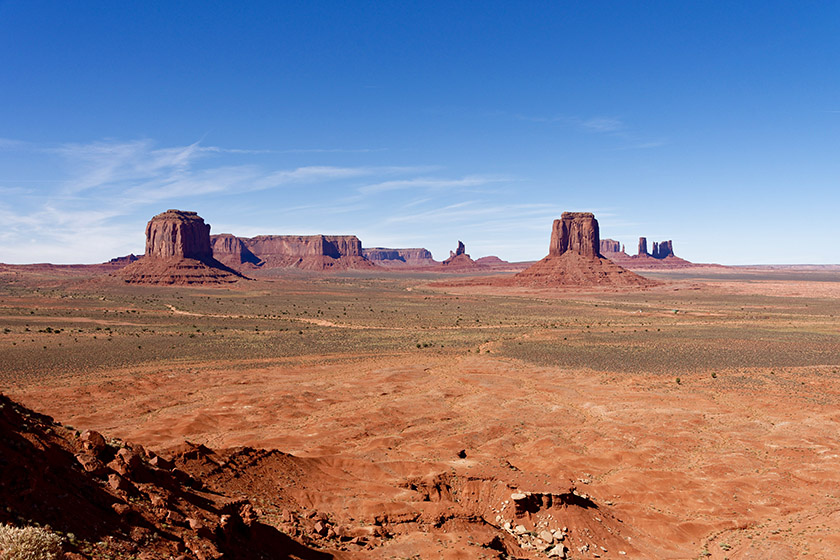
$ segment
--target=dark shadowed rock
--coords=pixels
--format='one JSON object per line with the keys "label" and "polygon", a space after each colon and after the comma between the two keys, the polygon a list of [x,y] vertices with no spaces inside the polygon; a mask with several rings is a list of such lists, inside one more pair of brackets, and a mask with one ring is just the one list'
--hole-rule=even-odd
{"label": "dark shadowed rock", "polygon": [[669,241],[655,242],[654,241],[653,246],[652,257],[658,259],[664,259],[670,256],[674,256],[672,241],[668,240]]}
{"label": "dark shadowed rock", "polygon": [[214,258],[226,265],[236,269],[240,268],[244,265],[248,267],[255,267],[262,264],[262,260],[255,255],[248,248],[243,240],[231,234],[219,234],[210,236],[212,249]]}

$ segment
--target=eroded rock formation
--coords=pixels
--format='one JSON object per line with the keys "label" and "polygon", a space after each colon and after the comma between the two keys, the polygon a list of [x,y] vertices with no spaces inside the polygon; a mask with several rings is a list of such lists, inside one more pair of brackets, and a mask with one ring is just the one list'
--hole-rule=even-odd
{"label": "eroded rock formation", "polygon": [[564,212],[559,220],[555,220],[553,224],[549,250],[549,256],[559,256],[567,252],[571,252],[588,257],[596,257],[600,255],[599,226],[594,214],[586,212]]}
{"label": "eroded rock formation", "polygon": [[[354,235],[311,235],[307,236],[285,235],[263,235],[250,238],[238,238],[226,235],[213,237],[214,256],[237,268],[236,260],[251,267],[272,268],[297,268],[309,270],[368,268],[376,266],[363,256],[361,241]],[[238,241],[240,245],[235,244],[234,239]]]}
{"label": "eroded rock formation", "polygon": [[228,283],[243,278],[240,274],[214,259],[210,241],[210,226],[194,212],[174,210],[169,210],[153,217],[148,223],[146,229],[146,251],[144,257],[121,269],[116,273],[128,283],[173,284],[187,284]]}
{"label": "eroded rock formation", "polygon": [[639,240],[637,253],[639,256],[648,255],[647,245],[647,241],[646,237],[640,237]]}
{"label": "eroded rock formation", "polygon": [[622,251],[622,248],[620,242],[615,240],[609,239],[601,239],[599,248],[602,255],[609,253],[618,253]]}
{"label": "eroded rock formation", "polygon": [[213,257],[226,265],[234,268],[249,267],[256,267],[262,264],[262,260],[252,253],[245,244],[243,240],[231,234],[210,235]]}
{"label": "eroded rock formation", "polygon": [[554,221],[550,242],[549,255],[513,278],[514,284],[535,287],[576,286],[581,287],[604,286],[648,286],[656,283],[627,270],[600,255],[599,224],[592,213],[578,212],[566,212],[561,215],[561,219]]}
{"label": "eroded rock formation", "polygon": [[450,257],[441,263],[441,266],[451,269],[466,269],[475,268],[479,266],[465,251],[465,246],[463,242],[459,240],[456,251],[450,251]]}
{"label": "eroded rock formation", "polygon": [[431,252],[424,248],[363,248],[362,251],[363,256],[372,262],[384,266],[429,266],[438,264],[433,258]]}
{"label": "eroded rock formation", "polygon": [[653,248],[651,256],[657,259],[664,259],[670,256],[674,256],[672,243],[671,239],[667,241],[657,242],[653,242]]}

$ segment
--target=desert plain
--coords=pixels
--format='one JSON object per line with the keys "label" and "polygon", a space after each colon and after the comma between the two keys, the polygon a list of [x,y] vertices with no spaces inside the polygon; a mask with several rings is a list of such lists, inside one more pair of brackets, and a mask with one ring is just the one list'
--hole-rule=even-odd
{"label": "desert plain", "polygon": [[[840,558],[840,269],[701,268],[639,272],[660,284],[638,289],[519,289],[440,282],[441,274],[346,271],[332,275],[285,271],[219,287],[129,285],[114,277],[73,268],[4,266],[0,272],[0,391],[15,402],[52,418],[72,438],[89,429],[170,459],[199,479],[204,497],[248,500],[260,522],[286,536],[271,558],[640,558],[785,559]],[[161,535],[103,527],[96,534],[80,535],[74,549],[90,558],[169,558],[149,543]]]}

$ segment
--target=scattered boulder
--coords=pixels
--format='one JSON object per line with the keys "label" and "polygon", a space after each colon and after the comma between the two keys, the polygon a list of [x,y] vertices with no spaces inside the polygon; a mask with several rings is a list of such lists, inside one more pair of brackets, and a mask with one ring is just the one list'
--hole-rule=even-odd
{"label": "scattered boulder", "polygon": [[144,256],[115,273],[129,283],[164,284],[213,284],[234,282],[244,278],[241,274],[214,259],[210,239],[210,226],[194,212],[174,210],[169,210],[153,217],[148,223],[146,229],[146,251]]}
{"label": "scattered boulder", "polygon": [[439,263],[433,259],[432,253],[428,250],[424,248],[397,248],[399,249],[375,247],[377,248],[363,248],[362,253],[365,258],[378,265],[392,267],[400,266],[413,267],[433,266]]}
{"label": "scattered boulder", "polygon": [[664,259],[670,256],[674,256],[672,243],[671,239],[667,241],[657,242],[653,242],[653,250],[651,256],[657,259]]}
{"label": "scattered boulder", "polygon": [[307,270],[334,270],[371,268],[376,266],[364,256],[360,239],[353,235],[313,235],[307,236],[285,235],[262,235],[251,238],[241,238],[226,234],[211,237],[215,258],[234,268],[297,268]]}

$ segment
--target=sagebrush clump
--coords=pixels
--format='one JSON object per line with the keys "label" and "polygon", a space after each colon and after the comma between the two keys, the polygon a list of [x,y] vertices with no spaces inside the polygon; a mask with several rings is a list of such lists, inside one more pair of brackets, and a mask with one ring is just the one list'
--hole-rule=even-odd
{"label": "sagebrush clump", "polygon": [[45,529],[34,527],[19,528],[8,525],[0,524],[0,556],[4,560],[59,560],[64,557],[61,545],[61,537]]}

